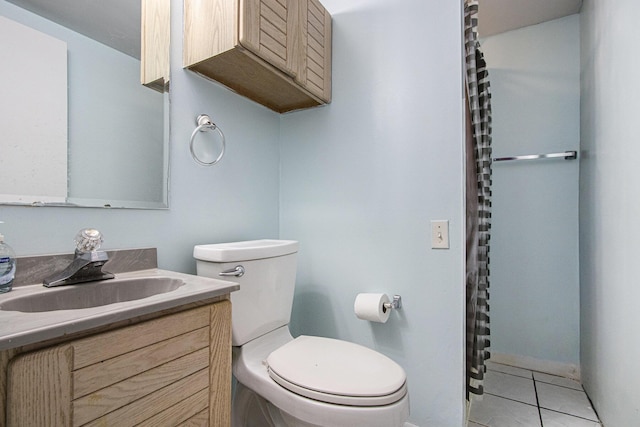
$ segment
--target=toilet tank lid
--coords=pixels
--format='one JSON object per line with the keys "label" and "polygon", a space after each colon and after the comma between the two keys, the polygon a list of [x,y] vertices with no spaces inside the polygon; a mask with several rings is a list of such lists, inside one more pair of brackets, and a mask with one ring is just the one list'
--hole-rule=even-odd
{"label": "toilet tank lid", "polygon": [[264,239],[258,240],[201,245],[194,246],[193,256],[198,260],[214,262],[225,262],[244,261],[275,257],[291,254],[297,252],[298,248],[298,242],[291,240],[279,240]]}

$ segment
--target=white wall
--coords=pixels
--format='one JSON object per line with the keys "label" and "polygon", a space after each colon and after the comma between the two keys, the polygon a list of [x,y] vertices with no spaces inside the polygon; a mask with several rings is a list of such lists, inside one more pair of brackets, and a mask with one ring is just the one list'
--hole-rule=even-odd
{"label": "white wall", "polygon": [[637,128],[640,92],[636,77],[640,62],[636,53],[640,30],[636,22],[640,12],[640,3],[636,0],[584,0],[581,21],[582,51],[582,92],[581,115],[582,147],[580,182],[581,346],[582,381],[604,425],[608,427],[621,427],[637,425],[640,418],[640,392],[637,386],[640,381],[640,341],[638,337],[640,289],[637,276],[637,249],[640,238],[640,197],[638,193],[640,148]]}
{"label": "white wall", "polygon": [[[491,352],[521,356],[566,364],[577,370],[579,361],[578,208],[578,184],[579,162],[560,159],[493,163],[491,262]],[[482,47],[489,68],[492,96],[494,157],[560,152],[579,149],[580,135],[580,49],[579,14],[482,39]]]}
{"label": "white wall", "polygon": [[31,203],[39,201],[65,202],[67,194],[67,143],[68,139],[67,100],[67,46],[65,42],[0,15],[0,56],[5,64],[0,69],[0,121],[2,148],[0,158],[0,201]]}
{"label": "white wall", "polygon": [[[421,426],[462,426],[463,418],[464,357],[463,197],[462,86],[460,4],[435,0],[368,0],[364,1],[322,0],[333,17],[333,102],[324,108],[283,115],[281,133],[281,237],[300,240],[298,277],[292,324],[293,334],[316,334],[347,339],[375,348],[398,362],[407,371],[411,403],[411,422]],[[359,292],[381,292],[401,294],[405,306],[385,324],[374,324],[357,319],[353,312],[353,301]],[[430,249],[430,220],[447,218],[450,222],[451,250]]]}

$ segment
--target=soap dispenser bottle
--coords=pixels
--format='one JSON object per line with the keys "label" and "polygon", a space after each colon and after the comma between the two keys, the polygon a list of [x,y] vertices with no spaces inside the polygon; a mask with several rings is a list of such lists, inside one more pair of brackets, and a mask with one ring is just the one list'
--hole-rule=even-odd
{"label": "soap dispenser bottle", "polygon": [[5,293],[11,291],[14,279],[16,268],[15,254],[12,248],[8,244],[4,242],[4,236],[0,233],[0,293]]}

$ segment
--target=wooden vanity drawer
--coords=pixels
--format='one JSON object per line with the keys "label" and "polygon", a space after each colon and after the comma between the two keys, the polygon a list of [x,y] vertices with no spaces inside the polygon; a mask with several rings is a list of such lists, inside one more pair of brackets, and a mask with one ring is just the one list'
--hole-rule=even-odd
{"label": "wooden vanity drawer", "polygon": [[8,426],[131,426],[140,424],[152,426],[197,425],[229,425],[231,370],[231,303],[227,300],[210,305],[170,315],[18,356],[10,362],[8,371],[7,422]]}

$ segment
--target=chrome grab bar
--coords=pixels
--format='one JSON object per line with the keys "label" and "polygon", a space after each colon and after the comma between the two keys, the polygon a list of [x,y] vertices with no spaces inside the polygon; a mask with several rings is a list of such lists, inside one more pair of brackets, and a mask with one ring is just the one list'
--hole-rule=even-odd
{"label": "chrome grab bar", "polygon": [[497,162],[506,161],[531,160],[551,158],[563,158],[566,160],[572,160],[577,158],[577,151],[564,151],[566,152],[534,155],[528,155],[514,156],[493,158],[493,161]]}

